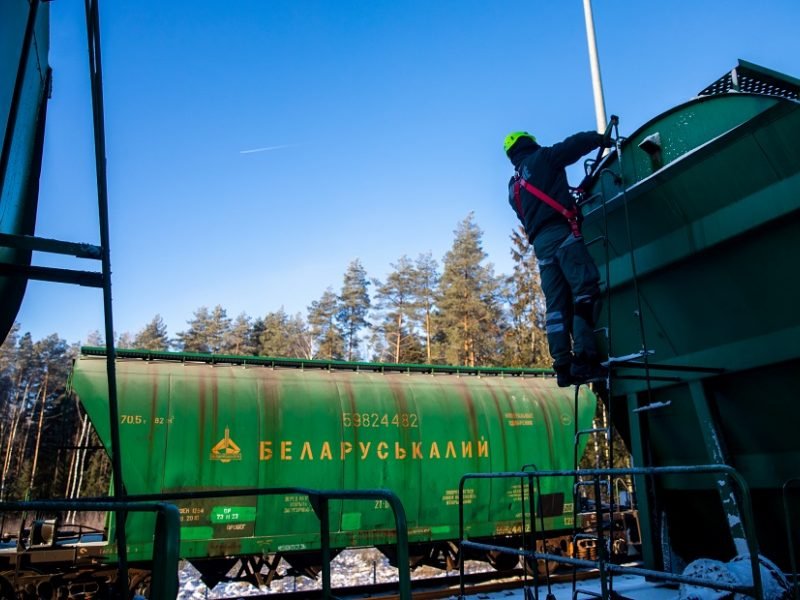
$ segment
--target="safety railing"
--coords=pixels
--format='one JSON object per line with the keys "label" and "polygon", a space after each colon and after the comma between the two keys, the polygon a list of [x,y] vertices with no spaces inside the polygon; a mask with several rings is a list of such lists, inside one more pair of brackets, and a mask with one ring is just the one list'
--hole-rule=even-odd
{"label": "safety railing", "polygon": [[[638,575],[655,580],[747,594],[759,600],[764,599],[759,560],[758,544],[755,533],[754,521],[749,487],[741,475],[729,465],[697,465],[689,466],[614,469],[589,469],[552,471],[488,473],[473,473],[462,476],[459,485],[459,547],[517,555],[533,562],[540,560],[557,562],[577,567],[597,569],[601,577],[601,596],[608,599],[611,595],[605,580],[608,575],[625,574]],[[617,565],[602,559],[604,553],[600,553],[601,560],[593,561],[526,549],[514,548],[465,540],[464,525],[463,497],[465,482],[472,479],[527,478],[531,489],[533,479],[551,477],[575,477],[579,475],[602,477],[633,476],[694,475],[717,473],[730,480],[740,497],[740,515],[750,559],[753,585],[740,585],[708,580],[637,567]],[[536,533],[532,499],[529,500],[531,519],[531,535],[535,542]],[[462,599],[465,595],[463,563],[460,572]],[[538,599],[538,590],[534,593]]]}
{"label": "safety railing", "polygon": [[[59,512],[66,510],[91,511],[155,512],[156,516],[151,585],[151,600],[174,600],[178,593],[178,572],[180,525],[180,513],[175,505],[163,502],[143,502],[100,500],[40,500],[38,501],[10,502],[0,502],[0,512],[26,512],[30,511]],[[128,582],[123,582],[126,590]]]}
{"label": "safety railing", "polygon": [[798,581],[798,571],[795,546],[794,542],[795,532],[792,527],[792,513],[789,498],[791,492],[794,491],[796,496],[800,495],[800,478],[792,478],[783,483],[782,490],[783,506],[787,537],[787,543],[789,552],[790,566],[792,573],[792,578],[791,583],[795,600],[800,600],[800,581]]}
{"label": "safety railing", "polygon": [[299,487],[281,487],[187,492],[163,494],[130,495],[126,498],[132,502],[196,500],[203,499],[255,496],[268,496],[293,494],[304,495],[308,498],[315,513],[320,521],[320,536],[322,571],[322,589],[324,598],[331,598],[331,578],[330,563],[331,557],[329,507],[329,500],[385,500],[393,511],[395,523],[398,572],[398,592],[401,600],[411,600],[407,518],[403,505],[397,495],[388,490],[317,490]]}
{"label": "safety railing", "polygon": [[[539,471],[529,471],[484,473],[470,473],[462,476],[459,483],[459,551],[460,598],[465,598],[464,565],[464,549],[469,548],[487,551],[495,551],[507,554],[515,554],[521,557],[531,558],[537,554],[535,550],[536,536],[536,513],[534,509],[534,488],[533,481],[538,479]],[[466,541],[464,535],[464,485],[466,481],[477,479],[514,479],[527,480],[528,496],[527,500],[528,504],[527,510],[531,520],[530,533],[530,550],[518,549],[498,545]],[[520,499],[522,506],[521,517],[523,545],[528,528],[526,527],[525,486],[520,485]],[[534,585],[538,589],[539,581],[538,569],[532,568]]]}

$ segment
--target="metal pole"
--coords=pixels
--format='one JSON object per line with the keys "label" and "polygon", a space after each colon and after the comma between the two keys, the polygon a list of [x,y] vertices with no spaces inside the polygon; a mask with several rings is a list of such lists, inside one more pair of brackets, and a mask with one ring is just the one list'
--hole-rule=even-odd
{"label": "metal pole", "polygon": [[329,500],[327,495],[322,494],[317,497],[319,505],[320,533],[322,580],[323,599],[331,599],[331,569],[330,562],[331,558],[330,545],[330,527]]}
{"label": "metal pole", "polygon": [[[114,331],[112,309],[109,222],[103,99],[100,30],[98,0],[85,0],[91,89],[92,99],[99,218],[102,261],[104,312],[105,320],[105,332],[107,351],[107,368],[110,428],[112,452],[112,476],[115,499],[124,500],[125,494],[122,473],[120,436],[115,364]],[[126,512],[121,510],[116,512],[117,522],[116,532],[119,573],[118,590],[120,597],[126,597],[128,588],[127,559],[127,547],[125,531]]]}
{"label": "metal pole", "polygon": [[603,92],[595,33],[591,4],[591,0],[583,0],[590,64],[597,125],[597,131],[600,133],[604,132],[606,127],[606,116]]}

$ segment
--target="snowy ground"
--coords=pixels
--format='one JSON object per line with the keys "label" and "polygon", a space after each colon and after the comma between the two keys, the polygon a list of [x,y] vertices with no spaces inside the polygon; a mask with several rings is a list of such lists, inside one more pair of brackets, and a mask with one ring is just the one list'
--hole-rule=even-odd
{"label": "snowy ground", "polygon": [[[220,583],[211,590],[201,581],[199,573],[189,563],[185,563],[180,573],[180,587],[179,600],[191,600],[237,597],[244,597],[250,595],[321,589],[321,576],[315,580],[304,577],[286,577],[273,581],[270,587],[259,588],[246,583]],[[340,587],[397,581],[397,569],[389,565],[388,559],[375,549],[344,550],[331,563],[331,583],[334,588]],[[441,576],[446,572],[430,567],[421,567],[412,572],[412,579]],[[493,570],[487,563],[468,561],[465,566],[467,571],[472,573]],[[283,560],[279,566],[279,573],[284,574],[289,567]]]}

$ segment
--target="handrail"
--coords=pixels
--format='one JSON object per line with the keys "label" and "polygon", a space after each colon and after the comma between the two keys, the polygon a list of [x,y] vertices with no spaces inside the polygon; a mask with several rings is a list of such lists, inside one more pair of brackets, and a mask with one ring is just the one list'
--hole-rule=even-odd
{"label": "handrail", "polygon": [[[180,525],[180,513],[175,505],[163,502],[139,503],[128,501],[123,502],[107,500],[45,500],[8,502],[0,502],[0,512],[15,512],[32,511],[59,512],[64,510],[95,511],[156,512],[155,537],[153,552],[153,565],[151,585],[152,600],[174,600],[178,594],[178,572]],[[127,582],[123,582],[125,586],[127,591]]]}
{"label": "handrail", "polygon": [[[598,569],[613,574],[634,574],[659,580],[743,593],[752,595],[758,600],[764,599],[759,560],[758,544],[755,533],[752,505],[749,488],[743,477],[733,468],[728,465],[704,465],[638,468],[593,469],[488,473],[471,473],[463,475],[459,483],[459,549],[469,548],[515,554],[535,561],[541,559],[582,567]],[[735,585],[715,582],[643,568],[622,566],[609,563],[574,558],[542,552],[532,552],[520,549],[468,541],[464,537],[463,493],[465,482],[470,479],[525,478],[542,477],[575,477],[579,475],[604,476],[645,475],[649,476],[678,474],[683,475],[705,474],[718,473],[730,479],[739,492],[741,503],[741,518],[749,553],[753,580],[753,585]],[[461,596],[464,597],[463,565],[461,571]]]}
{"label": "handrail", "polygon": [[329,500],[370,500],[378,499],[387,501],[393,512],[395,521],[398,573],[399,597],[403,600],[411,600],[411,588],[410,581],[407,520],[405,510],[398,496],[389,490],[378,489],[368,490],[318,490],[301,487],[280,487],[276,488],[252,488],[225,490],[209,490],[160,494],[127,495],[126,499],[130,502],[141,502],[207,499],[224,497],[265,496],[299,494],[307,496],[315,513],[320,520],[320,531],[322,562],[323,594],[325,598],[331,598],[330,550],[330,536],[328,506]]}

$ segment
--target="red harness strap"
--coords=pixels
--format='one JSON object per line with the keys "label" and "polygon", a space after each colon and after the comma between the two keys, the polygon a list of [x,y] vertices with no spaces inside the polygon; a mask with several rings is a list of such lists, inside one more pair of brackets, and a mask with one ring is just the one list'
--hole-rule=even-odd
{"label": "red harness strap", "polygon": [[522,204],[520,190],[520,186],[558,212],[567,220],[573,234],[576,238],[580,238],[581,234],[578,219],[578,210],[576,206],[571,209],[566,208],[544,192],[531,184],[519,175],[515,175],[514,188],[514,199],[518,215],[524,223],[524,214],[522,208]]}

